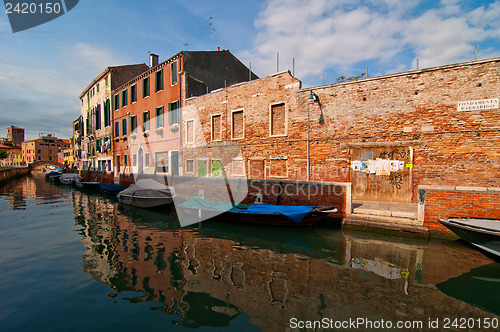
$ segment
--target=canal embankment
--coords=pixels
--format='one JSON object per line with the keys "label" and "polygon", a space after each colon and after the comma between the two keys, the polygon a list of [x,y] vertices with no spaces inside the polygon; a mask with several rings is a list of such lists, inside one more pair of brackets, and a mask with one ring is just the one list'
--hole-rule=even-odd
{"label": "canal embankment", "polygon": [[0,168],[0,185],[4,184],[9,181],[17,178],[21,177],[30,173],[30,169],[27,167],[10,167],[6,168]]}

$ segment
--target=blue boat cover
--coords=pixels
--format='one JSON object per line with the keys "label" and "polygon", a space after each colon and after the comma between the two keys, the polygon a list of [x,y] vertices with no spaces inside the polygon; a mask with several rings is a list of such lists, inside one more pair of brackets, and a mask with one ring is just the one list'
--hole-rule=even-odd
{"label": "blue boat cover", "polygon": [[192,197],[180,205],[182,206],[199,209],[216,210],[222,212],[228,211],[234,213],[259,214],[274,214],[278,213],[284,215],[290,220],[296,223],[300,223],[304,218],[315,206],[290,206],[266,204],[256,204],[250,205],[238,204],[234,205],[230,202],[214,201],[205,200],[199,197]]}
{"label": "blue boat cover", "polygon": [[286,206],[282,205],[260,204],[255,204],[250,206],[245,210],[239,210],[231,209],[231,212],[251,213],[260,214],[258,213],[270,214],[274,214],[279,213],[285,216],[290,220],[296,223],[300,223],[304,218],[315,206]]}

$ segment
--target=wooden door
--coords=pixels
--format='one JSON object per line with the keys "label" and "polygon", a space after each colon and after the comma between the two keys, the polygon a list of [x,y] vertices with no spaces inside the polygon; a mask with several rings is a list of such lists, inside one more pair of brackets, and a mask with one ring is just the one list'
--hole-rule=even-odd
{"label": "wooden door", "polygon": [[351,151],[351,175],[353,199],[358,200],[389,202],[411,202],[412,186],[413,149],[408,146],[404,147],[376,147],[353,149]]}

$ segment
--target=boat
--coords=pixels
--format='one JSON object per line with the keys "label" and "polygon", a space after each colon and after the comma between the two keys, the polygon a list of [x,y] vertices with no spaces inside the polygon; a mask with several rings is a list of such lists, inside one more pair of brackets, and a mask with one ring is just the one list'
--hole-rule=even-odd
{"label": "boat", "polygon": [[45,174],[45,178],[48,179],[58,179],[61,175],[63,173],[56,171],[52,171],[50,172]]}
{"label": "boat", "polygon": [[152,179],[139,179],[129,187],[119,192],[117,196],[120,203],[137,207],[150,208],[171,204],[175,195],[174,188],[160,183]]}
{"label": "boat", "polygon": [[80,181],[78,178],[74,183],[77,188],[80,189],[84,189],[95,190],[100,188],[100,186],[101,182],[95,181]]}
{"label": "boat", "polygon": [[75,183],[76,181],[81,179],[81,177],[76,173],[64,173],[60,175],[59,180],[62,184],[71,185]]}
{"label": "boat", "polygon": [[449,296],[459,300],[473,305],[497,315],[500,316],[500,263],[495,262],[475,268],[464,274],[435,285],[437,289]]}
{"label": "boat", "polygon": [[109,194],[113,194],[115,195],[129,187],[117,184],[102,184],[101,182],[100,187],[101,191],[102,191]]}
{"label": "boat", "polygon": [[462,239],[483,250],[500,258],[500,220],[468,218],[443,218],[438,221]]}
{"label": "boat", "polygon": [[286,226],[307,226],[316,224],[325,219],[331,213],[337,212],[337,209],[332,207],[301,206],[278,205],[258,203],[250,205],[240,204],[235,204],[228,202],[219,202],[206,200],[200,197],[191,197],[183,203],[175,206],[178,213],[184,218],[196,219],[200,221],[210,219],[251,223]]}

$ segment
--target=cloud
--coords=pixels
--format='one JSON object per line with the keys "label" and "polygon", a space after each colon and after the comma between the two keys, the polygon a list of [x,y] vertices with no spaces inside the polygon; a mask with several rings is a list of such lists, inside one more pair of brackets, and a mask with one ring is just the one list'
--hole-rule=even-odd
{"label": "cloud", "polygon": [[23,55],[15,57],[6,50],[0,51],[0,112],[2,115],[0,121],[0,128],[14,125],[26,128],[27,139],[35,138],[39,132],[52,133],[61,133],[62,137],[69,137],[71,133],[72,121],[78,117],[80,112],[78,96],[91,81],[95,77],[107,67],[121,61],[112,52],[104,48],[81,43],[77,43],[54,51],[55,56],[52,63],[38,64]]}
{"label": "cloud", "polygon": [[474,43],[482,42],[489,38],[500,38],[500,1],[479,8],[463,9],[459,0],[443,0],[435,8],[426,8],[420,1],[374,0],[370,1],[318,0],[313,3],[299,0],[269,0],[255,20],[256,34],[252,48],[239,54],[246,61],[251,61],[256,72],[262,75],[269,75],[277,70],[277,55],[279,51],[280,70],[290,68],[294,57],[296,65],[296,76],[306,81],[308,77],[317,76],[326,70],[333,69],[339,73],[346,73],[357,67],[363,67],[366,62],[373,62],[384,68],[386,72],[393,68],[404,68],[408,71],[412,59],[420,58],[420,63],[427,67],[473,59]]}

